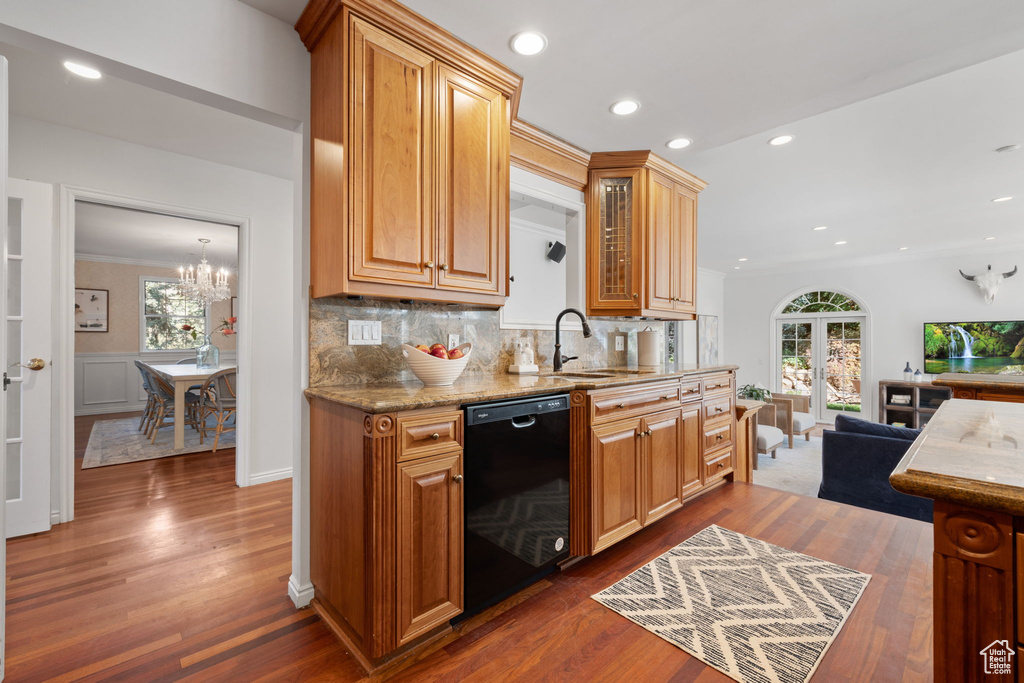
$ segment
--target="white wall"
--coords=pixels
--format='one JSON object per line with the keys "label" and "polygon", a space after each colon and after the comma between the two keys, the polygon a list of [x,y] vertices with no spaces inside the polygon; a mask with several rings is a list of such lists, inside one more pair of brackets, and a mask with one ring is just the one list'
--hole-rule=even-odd
{"label": "white wall", "polygon": [[[699,315],[710,315],[719,317],[719,363],[730,363],[735,362],[727,356],[725,351],[724,322],[725,311],[724,296],[724,282],[725,276],[720,272],[704,268],[698,267],[697,280],[697,311]],[[690,364],[696,364],[698,359],[697,325],[695,321],[686,321],[681,324],[682,356],[683,363]]]}
{"label": "white wall", "polygon": [[175,0],[169,3],[150,0],[3,0],[0,16],[0,40],[67,59],[86,61],[107,74],[292,130],[307,117],[309,56],[293,28],[236,0]]}
{"label": "white wall", "polygon": [[295,308],[293,296],[295,254],[293,198],[293,182],[107,138],[41,122],[11,117],[10,172],[12,176],[103,191],[179,206],[250,217],[252,236],[252,321],[244,330],[251,338],[254,363],[260,370],[250,375],[253,396],[250,447],[250,479],[259,482],[290,476],[300,426],[291,419],[295,403],[301,399],[295,331],[301,325],[302,311]]}
{"label": "white wall", "polygon": [[962,278],[957,271],[980,274],[990,262],[995,270],[1010,271],[1016,263],[1024,267],[1024,250],[1001,252],[994,250],[988,254],[973,254],[893,261],[875,265],[865,265],[730,277],[725,279],[725,339],[728,350],[725,360],[739,365],[738,384],[761,382],[774,389],[770,351],[772,330],[771,313],[784,298],[801,291],[836,289],[855,296],[870,314],[870,329],[866,347],[870,366],[862,381],[867,419],[877,419],[877,381],[885,379],[901,379],[904,366],[909,361],[913,368],[923,368],[923,322],[947,321],[1024,320],[1024,273],[1005,281],[994,304],[986,305],[976,286]]}

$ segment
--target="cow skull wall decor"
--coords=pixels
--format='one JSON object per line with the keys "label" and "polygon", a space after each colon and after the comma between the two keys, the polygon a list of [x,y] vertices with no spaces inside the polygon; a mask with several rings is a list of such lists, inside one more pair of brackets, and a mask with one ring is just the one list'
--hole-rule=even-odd
{"label": "cow skull wall decor", "polygon": [[1016,274],[1018,269],[1016,265],[1012,271],[1001,273],[993,272],[990,264],[987,271],[980,275],[967,275],[961,270],[958,272],[966,279],[975,283],[984,296],[985,300],[987,304],[992,304],[1003,280]]}

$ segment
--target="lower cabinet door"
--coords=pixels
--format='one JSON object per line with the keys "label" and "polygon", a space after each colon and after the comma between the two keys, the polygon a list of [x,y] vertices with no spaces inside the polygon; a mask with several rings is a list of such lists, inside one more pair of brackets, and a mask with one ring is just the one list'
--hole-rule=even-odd
{"label": "lower cabinet door", "polygon": [[463,497],[461,479],[461,450],[441,455],[400,463],[397,475],[397,555],[396,559],[398,644],[403,645],[461,613],[463,601]]}
{"label": "lower cabinet door", "polygon": [[639,420],[633,419],[616,422],[592,428],[591,433],[592,538],[593,542],[592,552],[597,552],[642,528],[640,504],[640,429]]}
{"label": "lower cabinet door", "polygon": [[702,484],[702,476],[704,463],[703,450],[702,408],[700,403],[682,407],[682,433],[681,452],[683,472],[683,486],[684,498],[701,490]]}
{"label": "lower cabinet door", "polygon": [[683,421],[681,408],[646,416],[641,426],[646,425],[643,441],[641,474],[642,482],[641,524],[645,525],[680,508],[683,501]]}

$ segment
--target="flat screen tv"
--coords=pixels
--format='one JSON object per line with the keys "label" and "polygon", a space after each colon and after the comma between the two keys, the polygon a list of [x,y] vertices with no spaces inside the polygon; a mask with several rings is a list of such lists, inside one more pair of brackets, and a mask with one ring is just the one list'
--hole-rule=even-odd
{"label": "flat screen tv", "polygon": [[1024,374],[1024,321],[996,321],[988,322],[926,323],[924,327],[924,372],[929,373],[959,372],[993,374],[1006,373]]}

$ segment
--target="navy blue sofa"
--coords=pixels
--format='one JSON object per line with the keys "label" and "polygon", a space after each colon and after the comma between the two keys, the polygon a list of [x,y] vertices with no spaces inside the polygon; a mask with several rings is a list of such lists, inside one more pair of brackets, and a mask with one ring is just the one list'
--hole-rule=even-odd
{"label": "navy blue sofa", "polygon": [[889,483],[889,477],[921,431],[874,423],[841,415],[836,418],[835,431],[824,431],[823,436],[822,461],[822,480],[817,497],[824,499],[928,522],[932,522],[932,500],[896,492]]}

